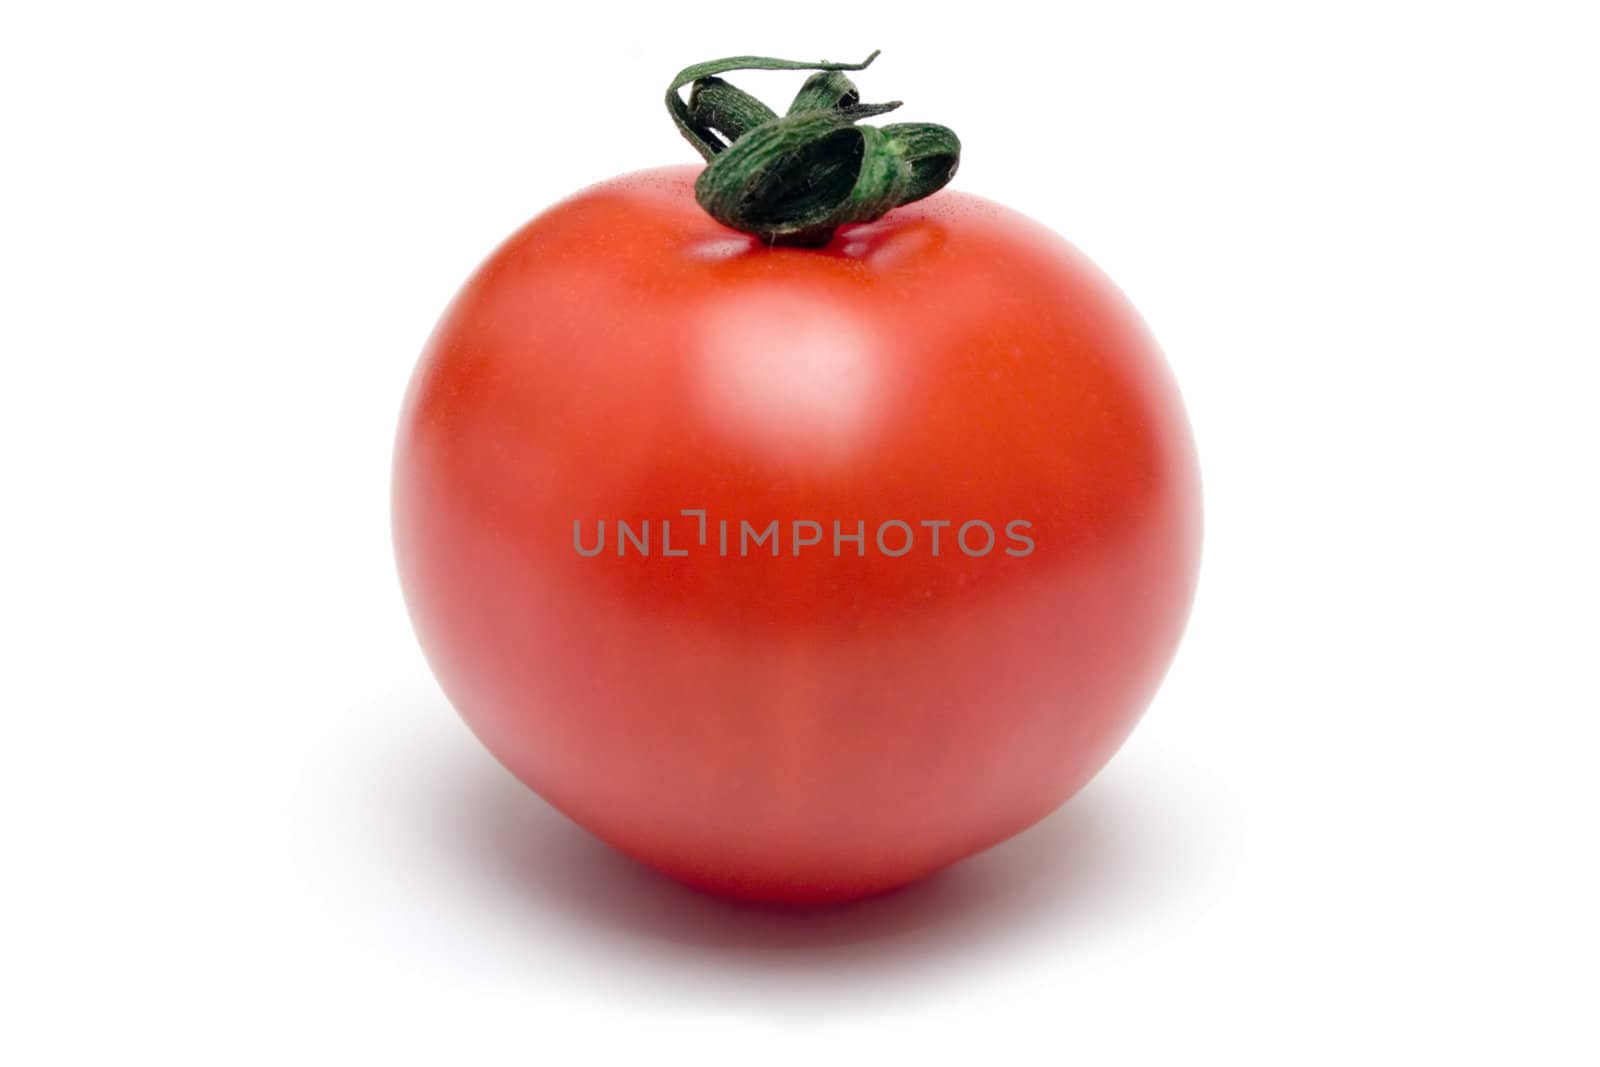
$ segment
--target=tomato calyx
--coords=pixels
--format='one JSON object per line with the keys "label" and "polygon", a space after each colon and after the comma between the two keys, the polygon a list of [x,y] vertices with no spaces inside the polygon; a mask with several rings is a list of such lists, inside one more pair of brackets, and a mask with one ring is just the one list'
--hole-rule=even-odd
{"label": "tomato calyx", "polygon": [[[894,208],[931,195],[950,181],[959,166],[960,141],[950,128],[932,123],[897,123],[877,127],[861,125],[860,120],[891,112],[901,103],[863,104],[847,72],[866,69],[879,53],[875,51],[860,63],[805,62],[743,55],[685,67],[668,88],[665,102],[681,133],[709,164],[696,181],[696,201],[723,225],[757,236],[766,243],[820,248],[841,225],[873,221]],[[814,70],[783,116],[718,76],[734,70]],[[686,85],[691,86],[687,103],[679,92]]]}

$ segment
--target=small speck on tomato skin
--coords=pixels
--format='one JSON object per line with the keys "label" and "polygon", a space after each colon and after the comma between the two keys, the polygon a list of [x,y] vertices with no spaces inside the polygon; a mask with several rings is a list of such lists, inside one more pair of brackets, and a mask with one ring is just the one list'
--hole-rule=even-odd
{"label": "small speck on tomato skin", "polygon": [[[837,234],[823,249],[769,247],[710,220],[694,201],[695,166],[624,175],[563,200],[516,233],[464,285],[423,352],[403,408],[393,466],[393,529],[402,589],[425,654],[454,706],[497,757],[542,797],[618,849],[686,882],[731,897],[809,903],[853,898],[905,884],[1021,831],[1066,800],[1108,760],[1146,707],[1178,643],[1193,593],[1200,546],[1199,472],[1182,404],[1160,352],[1125,297],[1079,253],[1045,228],[996,204],[948,190]],[[651,523],[654,554],[573,551],[573,521]],[[738,552],[739,523],[783,529],[781,551]],[[957,528],[975,519],[994,529],[997,547],[981,556],[961,551]],[[880,552],[874,532],[895,519],[912,529],[913,548],[899,557]],[[794,554],[787,526],[798,519],[821,524],[824,543]],[[833,523],[864,526],[866,552],[832,551]],[[1032,551],[1008,555],[1005,525],[1026,520]],[[711,534],[700,546],[684,509],[704,510]],[[717,554],[717,520],[731,521],[733,552]],[[683,558],[658,554],[666,521]]]}

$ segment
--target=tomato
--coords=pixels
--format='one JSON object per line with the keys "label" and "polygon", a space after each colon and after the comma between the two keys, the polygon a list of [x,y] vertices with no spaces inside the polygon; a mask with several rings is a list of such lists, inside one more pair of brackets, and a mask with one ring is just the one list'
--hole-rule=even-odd
{"label": "tomato", "polygon": [[1051,812],[1105,764],[1150,701],[1183,629],[1195,584],[1200,536],[1198,473],[1186,417],[1162,355],[1129,303],[1084,257],[1045,228],[995,203],[949,190],[838,232],[821,248],[774,247],[718,224],[695,204],[696,166],[633,173],[582,191],[540,215],[498,249],[465,285],[428,343],[405,402],[394,461],[393,518],[398,569],[420,642],[449,699],[492,752],[537,794],[619,850],[687,883],[733,897],[808,902],[846,899],[902,885],[1003,840]]}

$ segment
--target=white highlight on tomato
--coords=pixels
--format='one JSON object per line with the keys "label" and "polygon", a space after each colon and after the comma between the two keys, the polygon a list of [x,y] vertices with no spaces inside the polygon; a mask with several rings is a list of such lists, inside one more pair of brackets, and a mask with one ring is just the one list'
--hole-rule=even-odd
{"label": "white highlight on tomato", "polygon": [[743,291],[727,303],[708,310],[701,327],[705,332],[698,393],[714,423],[730,434],[769,450],[843,457],[861,444],[882,391],[877,348],[873,336],[814,298],[779,291]]}

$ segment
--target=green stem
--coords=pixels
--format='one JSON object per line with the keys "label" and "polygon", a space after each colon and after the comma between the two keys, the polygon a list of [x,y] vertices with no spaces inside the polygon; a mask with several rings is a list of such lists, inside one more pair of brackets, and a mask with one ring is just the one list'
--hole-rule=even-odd
{"label": "green stem", "polygon": [[[865,70],[879,53],[875,52],[860,63],[805,62],[746,56],[700,63],[681,71],[667,91],[667,107],[680,131],[709,164],[696,181],[696,201],[718,221],[771,243],[820,248],[843,225],[874,220],[894,208],[932,194],[949,182],[959,165],[960,142],[952,130],[932,123],[900,123],[877,127],[859,125],[860,120],[896,110],[900,103],[862,104],[855,85],[843,72]],[[723,72],[750,70],[814,70],[783,117],[719,77]],[[678,90],[692,86],[687,103]]]}

